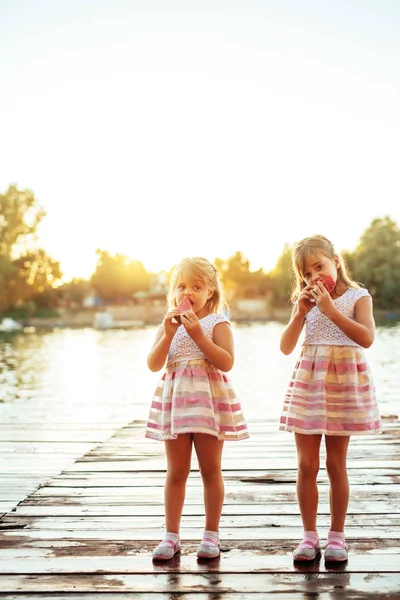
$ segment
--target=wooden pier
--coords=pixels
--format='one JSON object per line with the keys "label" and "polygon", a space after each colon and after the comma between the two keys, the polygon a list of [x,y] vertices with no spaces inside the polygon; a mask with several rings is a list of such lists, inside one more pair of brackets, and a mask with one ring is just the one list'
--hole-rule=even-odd
{"label": "wooden pier", "polygon": [[[302,531],[295,490],[296,458],[292,434],[277,431],[277,421],[249,423],[250,440],[225,443],[223,462],[226,495],[221,525],[222,551],[220,558],[213,561],[197,561],[196,551],[204,526],[201,482],[194,455],[188,485],[181,530],[182,550],[173,560],[163,564],[152,564],[151,552],[162,536],[164,523],[163,498],[165,463],[163,444],[144,439],[144,422],[132,422],[95,446],[83,446],[83,454],[34,490],[13,508],[6,502],[0,522],[0,599],[23,599],[27,598],[107,600],[235,600],[273,598],[282,599],[400,599],[400,422],[395,416],[384,419],[384,433],[376,436],[355,437],[351,440],[348,460],[351,494],[346,531],[350,551],[348,562],[335,568],[325,566],[324,559],[305,566],[294,566],[291,552],[300,539]],[[325,469],[320,470],[319,533],[324,541],[329,525],[328,483]],[[0,476],[0,482],[8,498],[15,498],[22,483],[18,470],[9,471]]]}

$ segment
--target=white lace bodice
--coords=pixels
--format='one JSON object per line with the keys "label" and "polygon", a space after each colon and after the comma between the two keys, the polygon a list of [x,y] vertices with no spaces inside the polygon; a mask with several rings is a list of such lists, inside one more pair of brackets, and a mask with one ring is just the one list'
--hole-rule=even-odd
{"label": "white lace bodice", "polygon": [[[327,317],[315,306],[306,316],[306,324],[305,335],[303,345],[330,345],[353,346],[359,346],[348,337]],[[361,297],[370,296],[369,292],[363,288],[349,288],[346,292],[339,297],[333,300],[337,308],[346,316],[354,320],[356,303]]]}
{"label": "white lace bodice", "polygon": [[[173,339],[169,350],[167,364],[179,361],[200,358],[205,358],[203,353],[188,334],[184,326],[182,324],[178,329]],[[219,323],[226,322],[230,323],[228,317],[222,313],[211,313],[200,320],[202,328],[206,336],[212,340],[213,338],[213,328]]]}

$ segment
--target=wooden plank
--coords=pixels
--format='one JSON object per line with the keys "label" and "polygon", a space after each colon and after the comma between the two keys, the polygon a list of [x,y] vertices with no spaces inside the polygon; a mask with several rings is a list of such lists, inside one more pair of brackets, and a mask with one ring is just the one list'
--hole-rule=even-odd
{"label": "wooden plank", "polygon": [[291,573],[238,573],[223,574],[217,573],[189,574],[181,573],[171,574],[160,572],[149,575],[127,574],[84,574],[80,576],[64,574],[44,575],[3,575],[2,580],[2,593],[22,592],[27,593],[49,593],[72,592],[76,593],[121,591],[151,594],[156,593],[181,594],[210,591],[214,594],[261,593],[287,593],[300,592],[308,597],[322,593],[345,592],[348,599],[348,592],[367,593],[375,599],[399,592],[399,575],[390,573],[381,573],[365,578],[365,573],[332,572],[316,573],[314,578],[310,578],[310,573],[299,572]]}
{"label": "wooden plank", "polygon": [[[132,568],[139,568],[139,564],[152,565],[151,554],[155,544],[154,540],[142,540],[137,544],[128,543],[124,540],[85,539],[80,541],[67,539],[45,540],[38,538],[25,538],[22,543],[17,531],[7,537],[1,551],[1,560],[33,558],[71,557],[86,556],[91,557],[130,556],[135,558]],[[294,540],[290,539],[265,539],[256,541],[250,540],[231,541],[222,543],[223,559],[236,555],[249,557],[246,569],[252,569],[251,557],[262,556],[268,557],[274,555],[291,556]],[[387,555],[398,555],[399,547],[398,540],[381,538],[359,538],[353,537],[350,541],[350,559],[352,564],[355,557],[370,556],[376,555],[381,558]],[[199,540],[184,540],[180,557],[194,556],[198,546]],[[176,568],[175,563],[165,563],[165,569]],[[211,569],[213,563],[209,563]]]}
{"label": "wooden plank", "polygon": [[[164,531],[161,521],[151,529],[127,527],[119,530],[105,529],[101,531],[88,529],[68,528],[61,528],[52,530],[44,529],[18,529],[18,535],[22,544],[24,538],[51,540],[59,539],[78,540],[94,539],[103,540],[124,540],[132,542],[149,541],[159,541]],[[232,527],[226,528],[220,527],[221,538],[225,540],[251,540],[255,543],[266,538],[271,539],[289,539],[301,541],[302,531],[301,522],[295,527],[281,528],[277,527],[265,528],[250,527],[236,528],[232,531]],[[203,523],[200,519],[196,527],[186,527],[183,521],[181,532],[182,539],[189,540],[200,540],[204,527]],[[381,527],[379,525],[374,528],[374,535],[397,541],[400,536],[400,530],[389,527]],[[346,530],[346,536],[350,539],[354,537],[370,539],[372,530],[361,527],[348,526]],[[6,544],[6,540],[9,535],[14,535],[14,528],[9,531],[6,527],[1,533],[1,544]]]}
{"label": "wooden plank", "polygon": [[[74,463],[68,470],[71,472],[82,472],[95,471],[102,472],[135,471],[141,470],[146,471],[156,470],[161,471],[165,470],[165,465],[163,460],[152,460],[145,457],[139,457],[134,461],[93,461],[82,461]],[[285,461],[278,459],[259,458],[256,460],[252,460],[252,467],[262,470],[293,469],[294,462],[289,460]],[[356,467],[379,469],[381,464],[379,460],[363,459],[359,461],[349,460],[349,468],[358,468]],[[239,457],[223,461],[223,469],[244,470],[249,459],[243,459]],[[400,469],[400,461],[386,459],[386,466],[393,468]]]}
{"label": "wooden plank", "polygon": [[[23,561],[10,558],[1,561],[2,575],[20,575],[69,574],[80,575],[84,574],[119,573],[128,574],[149,575],[159,572],[194,574],[205,573],[237,574],[242,573],[297,573],[298,570],[289,554],[256,554],[244,551],[239,549],[229,552],[225,552],[218,561],[197,561],[194,548],[189,555],[181,553],[175,560],[160,564],[153,564],[150,552],[141,555],[109,556],[83,556],[77,557],[71,556],[44,558],[46,557],[25,557]],[[344,565],[342,572],[351,573],[399,573],[398,555],[386,553],[370,555],[351,555],[348,564]],[[322,560],[312,563],[307,571],[318,573],[331,572],[332,568]]]}
{"label": "wooden plank", "polygon": [[[162,487],[165,482],[165,475],[161,473],[150,472],[146,474],[142,473],[120,472],[115,475],[106,473],[84,474],[63,474],[57,475],[47,483],[48,487],[124,487],[128,486],[141,487],[148,487],[150,479],[152,487]],[[249,471],[247,473],[243,471],[238,474],[237,472],[223,471],[224,482],[228,483],[236,481],[261,484],[282,483],[290,483],[295,484],[297,477],[297,472],[293,470],[267,473],[262,471]],[[390,469],[370,470],[356,469],[358,470],[349,470],[349,478],[350,484],[382,484],[389,485],[393,483],[400,484],[400,470]],[[326,483],[327,477],[324,473],[320,473],[317,479],[318,483]],[[195,480],[192,485],[201,485],[201,480]],[[192,484],[193,471],[188,482]]]}
{"label": "wooden plank", "polygon": [[[90,530],[94,531],[109,530],[118,531],[130,528],[151,529],[162,527],[165,519],[164,515],[156,516],[121,515],[113,516],[108,515],[94,516],[85,515],[73,517],[61,516],[42,516],[42,518],[22,516],[13,513],[3,518],[0,525],[0,530],[11,528],[38,529],[44,529],[53,530],[57,529]],[[299,525],[298,515],[289,515],[285,514],[277,515],[262,515],[234,514],[229,516],[223,513],[221,520],[221,528],[268,528],[275,527],[294,528]],[[380,528],[389,527],[400,530],[400,514],[396,513],[376,514],[370,515],[361,514],[357,515],[349,514],[346,520],[346,530],[350,527],[375,527],[378,521]],[[199,522],[198,515],[185,515],[182,521],[182,527],[195,527]],[[329,515],[320,515],[319,522],[320,527],[329,527],[330,521]]]}
{"label": "wooden plank", "polygon": [[[39,504],[35,503],[24,502],[16,507],[11,514],[17,517],[74,517],[81,516],[85,517],[122,516],[132,517],[147,516],[151,518],[164,516],[164,506],[161,501],[156,505],[109,503],[103,504],[91,503],[83,502],[79,505],[69,503],[68,499],[62,498],[56,503],[48,503],[43,499]],[[277,504],[273,506],[261,504],[224,504],[223,511],[224,516],[233,515],[300,515],[297,501],[284,504]],[[398,503],[394,502],[392,506],[388,503],[371,503],[366,501],[354,503],[349,509],[348,516],[359,515],[369,516],[393,514],[394,509],[398,507]],[[183,516],[204,516],[204,504],[198,504],[185,504],[183,511]],[[330,508],[328,503],[320,503],[318,512],[321,516],[330,514]]]}
{"label": "wooden plank", "polygon": [[55,453],[60,454],[65,454],[77,456],[90,451],[93,446],[93,443],[86,443],[69,441],[47,442],[29,442],[25,441],[0,441],[0,455],[5,456],[12,454],[46,454],[51,454]]}
{"label": "wooden plank", "polygon": [[[277,423],[254,423],[256,434],[251,443],[226,444],[224,455],[224,472],[226,495],[221,522],[222,554],[220,560],[204,563],[197,561],[195,553],[203,530],[204,513],[202,484],[195,456],[192,463],[182,521],[182,553],[162,566],[151,562],[151,550],[162,536],[165,520],[163,502],[165,459],[163,443],[143,443],[143,422],[117,431],[110,439],[88,449],[85,455],[38,489],[32,491],[16,509],[3,517],[0,525],[0,598],[29,593],[37,597],[62,592],[64,598],[81,593],[90,598],[117,593],[121,600],[136,597],[147,600],[162,597],[201,598],[205,592],[208,599],[264,598],[265,594],[298,599],[306,594],[329,600],[342,592],[349,598],[389,598],[400,590],[400,503],[400,431],[398,423],[390,422],[385,435],[357,440],[349,449],[349,475],[352,487],[346,530],[350,551],[349,562],[334,571],[322,561],[300,567],[293,564],[291,552],[303,533],[296,498],[296,455],[292,437],[273,430]],[[328,478],[323,467],[319,475],[320,500],[318,522],[323,537],[329,526]],[[4,493],[12,493],[18,482],[17,472],[3,475]],[[10,444],[0,444],[0,460],[10,456],[19,464],[18,453],[9,453]],[[61,439],[58,452],[79,447],[81,440],[75,439],[70,447]],[[37,452],[46,447],[36,443]],[[22,442],[18,449],[29,448]]]}
{"label": "wooden plank", "polygon": [[56,428],[46,429],[37,428],[37,429],[26,426],[26,431],[22,426],[14,427],[6,427],[3,423],[0,432],[0,440],[11,442],[15,441],[35,443],[43,442],[50,443],[57,443],[61,440],[66,439],[76,443],[85,443],[96,444],[100,443],[115,431],[108,426],[103,429],[96,428],[95,430],[87,429],[87,425],[83,424],[81,429],[60,429],[58,423]]}
{"label": "wooden plank", "polygon": [[[66,496],[70,498],[79,497],[118,497],[128,499],[135,499],[140,502],[163,497],[163,487],[146,488],[131,486],[125,486],[119,489],[104,487],[84,487],[80,488],[74,487],[66,487],[46,486],[37,490],[31,497],[62,497]],[[229,481],[225,483],[225,501],[235,501],[240,497],[250,498],[257,502],[279,502],[295,498],[296,493],[295,484],[282,484],[252,485],[238,482],[231,485]],[[352,499],[362,498],[366,493],[373,500],[398,497],[400,493],[400,484],[392,484],[388,485],[352,485]],[[187,487],[187,498],[202,497],[202,489],[200,485]],[[320,496],[323,500],[329,493],[329,486],[320,484]]]}

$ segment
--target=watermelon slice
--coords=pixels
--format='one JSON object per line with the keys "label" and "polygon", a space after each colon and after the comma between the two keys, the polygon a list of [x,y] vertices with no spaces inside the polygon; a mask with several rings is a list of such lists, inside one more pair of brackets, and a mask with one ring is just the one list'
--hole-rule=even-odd
{"label": "watermelon slice", "polygon": [[[192,304],[190,300],[186,297],[184,297],[179,303],[177,307],[177,308],[181,314],[187,312],[187,311],[192,309]],[[177,322],[181,323],[181,319],[180,316],[175,316],[174,318]]]}
{"label": "watermelon slice", "polygon": [[336,283],[332,276],[328,275],[322,279],[322,282],[329,294],[331,294],[334,290],[336,286]]}
{"label": "watermelon slice", "polygon": [[[336,283],[332,277],[333,276],[327,275],[321,279],[321,282],[325,287],[328,293],[331,294],[334,290],[336,286]],[[314,298],[310,298],[310,302],[314,303],[315,302]]]}

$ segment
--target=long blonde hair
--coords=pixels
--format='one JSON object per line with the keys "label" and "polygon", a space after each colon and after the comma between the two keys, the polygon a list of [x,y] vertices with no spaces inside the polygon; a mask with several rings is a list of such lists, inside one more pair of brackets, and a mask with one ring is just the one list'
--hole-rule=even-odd
{"label": "long blonde hair", "polygon": [[291,298],[292,302],[295,302],[302,290],[307,285],[303,278],[306,259],[313,255],[323,255],[332,260],[337,257],[339,263],[337,284],[343,284],[347,287],[358,288],[361,286],[352,279],[349,269],[344,259],[335,249],[331,241],[322,235],[315,235],[313,236],[304,238],[295,244],[292,254],[292,265],[295,277]]}
{"label": "long blonde hair", "polygon": [[170,280],[169,289],[167,295],[167,302],[170,309],[176,308],[177,305],[175,297],[176,288],[182,276],[188,276],[202,281],[204,285],[214,291],[211,297],[207,302],[207,307],[210,313],[217,313],[227,309],[227,305],[222,286],[216,269],[213,264],[206,259],[201,257],[189,257],[182,260],[179,264],[174,267]]}

